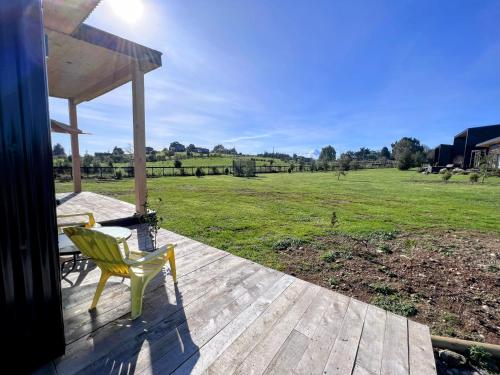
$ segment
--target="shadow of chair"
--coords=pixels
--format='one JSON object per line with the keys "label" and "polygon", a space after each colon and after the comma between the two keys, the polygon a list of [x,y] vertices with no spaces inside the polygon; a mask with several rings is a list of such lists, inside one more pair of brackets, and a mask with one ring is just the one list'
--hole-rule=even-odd
{"label": "shadow of chair", "polygon": [[[109,305],[105,311],[100,311],[99,306],[88,314],[90,328],[87,335],[91,335],[93,342],[92,358],[83,372],[105,372],[132,373],[143,370],[146,365],[149,372],[163,374],[175,369],[188,359],[191,359],[190,363],[196,363],[196,359],[199,355],[199,349],[192,339],[184,309],[183,296],[177,284],[169,282],[170,273],[164,267],[146,289],[143,302],[144,305],[142,315],[133,321],[130,316],[130,310],[125,314],[113,316]],[[142,251],[152,251],[152,243],[146,226],[138,225],[130,228],[136,231],[138,249]],[[77,278],[74,284],[75,291],[79,288],[95,288],[98,283],[80,285],[88,271],[96,267],[91,260],[81,268],[82,275]],[[116,305],[113,309],[123,310],[123,303],[131,304],[127,289],[127,298],[116,298]],[[109,317],[110,321],[102,321],[104,314]],[[106,299],[106,288],[102,297]],[[73,342],[78,337],[70,337]]]}

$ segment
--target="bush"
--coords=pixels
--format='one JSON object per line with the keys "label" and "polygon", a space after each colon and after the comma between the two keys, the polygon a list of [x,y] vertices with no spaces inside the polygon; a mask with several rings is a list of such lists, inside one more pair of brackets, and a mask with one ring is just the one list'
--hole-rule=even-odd
{"label": "bush", "polygon": [[201,178],[204,174],[204,172],[201,167],[197,167],[195,173],[196,177]]}
{"label": "bush", "polygon": [[174,167],[177,168],[181,168],[182,166],[182,161],[178,159],[177,158],[174,162]]}
{"label": "bush", "polygon": [[287,171],[288,173],[292,173],[292,169],[290,166]]}
{"label": "bush", "polygon": [[397,161],[397,168],[400,170],[406,170],[410,169],[413,165],[414,161],[412,153],[408,151],[403,151],[405,152],[402,152]]}
{"label": "bush", "polygon": [[441,175],[443,176],[441,177],[443,182],[446,183],[447,183],[450,178],[452,177],[452,173],[449,171],[447,171]]}
{"label": "bush", "polygon": [[477,183],[479,180],[479,176],[480,178],[479,174],[474,172],[469,175],[469,181],[472,183]]}
{"label": "bush", "polygon": [[439,170],[439,174],[443,174],[447,172],[448,171],[447,168],[443,168]]}
{"label": "bush", "polygon": [[416,315],[418,311],[416,307],[412,301],[404,299],[398,294],[385,295],[379,294],[372,299],[371,303],[378,307],[392,312],[396,314],[408,317]]}
{"label": "bush", "polygon": [[304,242],[304,241],[300,239],[291,237],[286,237],[276,241],[271,247],[275,250],[285,250],[292,247],[298,247],[305,243]]}
{"label": "bush", "polygon": [[350,161],[349,165],[349,169],[352,170],[356,170],[360,169],[360,164],[358,160],[354,159]]}
{"label": "bush", "polygon": [[212,167],[212,174],[215,175],[219,175],[219,169],[216,167]]}
{"label": "bush", "polygon": [[123,175],[121,170],[116,170],[115,173],[115,179],[120,180],[123,178]]}
{"label": "bush", "polygon": [[464,169],[460,168],[454,168],[452,171],[453,174],[465,174],[465,173]]}
{"label": "bush", "polygon": [[469,348],[469,355],[471,362],[478,365],[485,366],[488,364],[491,359],[491,354],[482,347],[480,346],[474,345]]}
{"label": "bush", "polygon": [[229,175],[230,171],[229,172],[229,168],[225,168],[224,173],[226,174],[224,175]]}

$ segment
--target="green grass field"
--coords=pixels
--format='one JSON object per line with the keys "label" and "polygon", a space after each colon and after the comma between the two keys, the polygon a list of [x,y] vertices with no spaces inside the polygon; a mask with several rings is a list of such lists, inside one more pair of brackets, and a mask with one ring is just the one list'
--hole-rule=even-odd
{"label": "green grass field", "polygon": [[[238,178],[230,176],[180,177],[148,179],[150,205],[157,210],[164,219],[163,227],[203,242],[278,269],[282,267],[278,254],[272,249],[274,244],[285,238],[307,240],[336,231],[359,235],[381,230],[395,230],[408,231],[429,228],[454,229],[484,231],[500,234],[500,177],[489,177],[484,184],[470,184],[467,176],[453,176],[447,184],[441,182],[441,175],[422,175],[413,171],[403,172],[392,169],[352,171],[338,181],[334,172],[318,173],[266,174],[253,178]],[[109,195],[133,203],[133,179],[104,182],[83,180],[83,189]],[[71,183],[56,183],[56,192],[67,192],[72,190]],[[339,222],[332,228],[331,219],[334,211]],[[163,199],[160,206],[157,198]]]}

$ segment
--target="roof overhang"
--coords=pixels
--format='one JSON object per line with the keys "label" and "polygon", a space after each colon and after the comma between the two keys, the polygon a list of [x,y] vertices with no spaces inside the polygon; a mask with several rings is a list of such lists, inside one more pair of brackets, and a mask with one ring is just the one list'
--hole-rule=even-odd
{"label": "roof overhang", "polygon": [[67,134],[87,134],[89,133],[85,133],[80,129],[75,129],[68,125],[58,121],[51,119],[50,121],[51,127],[51,131],[53,132]]}
{"label": "roof overhang", "polygon": [[161,66],[161,52],[152,49],[122,38],[88,25],[81,23],[98,4],[99,0],[44,0],[44,15],[45,29],[48,39],[48,54],[47,65],[49,88],[49,95],[58,98],[72,99],[76,104],[91,100],[132,80],[132,71],[137,68],[146,73]]}
{"label": "roof overhang", "polygon": [[466,130],[465,130],[461,132],[454,136],[456,137],[453,138],[465,138],[467,136],[468,130],[467,128]]}
{"label": "roof overhang", "polygon": [[476,147],[489,147],[496,144],[500,144],[500,137],[496,137],[489,140],[476,144]]}

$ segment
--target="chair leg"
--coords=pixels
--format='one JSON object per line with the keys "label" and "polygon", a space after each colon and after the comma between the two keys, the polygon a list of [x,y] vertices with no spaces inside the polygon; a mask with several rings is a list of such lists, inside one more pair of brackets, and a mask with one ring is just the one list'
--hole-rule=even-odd
{"label": "chair leg", "polygon": [[140,277],[133,277],[132,275],[131,280],[131,319],[136,319],[141,315],[142,311],[143,296],[145,288],[147,284],[147,281]]}
{"label": "chair leg", "polygon": [[93,299],[92,304],[89,310],[91,310],[95,308],[102,293],[104,288],[107,281],[111,275],[110,273],[101,271],[101,276]]}
{"label": "chair leg", "polygon": [[176,272],[175,255],[174,250],[172,247],[170,251],[169,249],[169,261],[171,272],[173,279],[174,283],[177,283]]}

